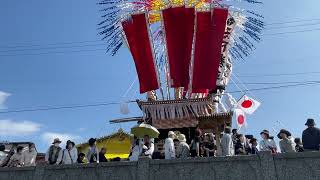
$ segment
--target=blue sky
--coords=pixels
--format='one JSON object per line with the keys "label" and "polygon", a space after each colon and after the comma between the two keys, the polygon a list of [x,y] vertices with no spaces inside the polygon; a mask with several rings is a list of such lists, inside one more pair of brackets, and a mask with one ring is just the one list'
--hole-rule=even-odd
{"label": "blue sky", "polygon": [[[52,1],[28,0],[30,1],[4,0],[0,4],[0,91],[10,93],[4,105],[9,109],[80,104],[88,104],[100,102],[117,102],[139,98],[138,85],[135,84],[126,97],[122,97],[136,77],[135,71],[131,55],[125,47],[113,58],[102,50],[105,46],[98,35],[97,24],[100,20],[99,8],[94,1],[58,0]],[[64,139],[72,138],[77,142],[85,141],[87,138],[100,136],[114,132],[120,127],[129,130],[133,123],[109,125],[107,121],[116,118],[141,115],[134,103],[130,105],[130,115],[121,115],[119,111],[119,105],[57,110],[0,114],[0,130],[0,140],[19,141],[34,141],[40,151],[44,151],[47,147],[51,138],[58,136]],[[271,29],[267,27],[263,41],[259,44],[253,54],[244,61],[235,61],[234,70],[238,75],[257,75],[257,77],[240,77],[242,82],[278,82],[320,80],[320,74],[310,74],[291,76],[258,76],[268,74],[311,72],[318,71],[319,65],[317,51],[320,31],[313,31],[300,33],[271,35],[275,33],[302,30],[317,29],[318,25]],[[244,132],[257,135],[262,129],[277,130],[284,127],[291,131],[295,136],[300,136],[307,118],[312,116],[319,123],[319,114],[317,104],[320,99],[318,95],[319,86],[302,87],[252,92],[254,97],[262,103],[261,107],[252,115],[248,117],[248,125]],[[316,0],[300,1],[284,0],[280,1],[268,0],[258,9],[265,17],[265,23],[271,23],[303,19],[316,19],[320,17],[317,7],[320,3]],[[65,42],[84,42],[89,42],[76,44],[48,45]],[[273,85],[246,85],[250,88],[256,88]],[[16,46],[24,46],[19,48],[26,51],[14,51]],[[230,85],[229,91],[238,90],[235,86]],[[293,24],[272,25],[272,27],[288,26]],[[44,49],[49,47],[59,47],[56,49]],[[242,94],[237,93],[235,97],[239,98]],[[49,52],[64,52],[54,54]],[[68,52],[68,51],[82,51],[83,52]]]}

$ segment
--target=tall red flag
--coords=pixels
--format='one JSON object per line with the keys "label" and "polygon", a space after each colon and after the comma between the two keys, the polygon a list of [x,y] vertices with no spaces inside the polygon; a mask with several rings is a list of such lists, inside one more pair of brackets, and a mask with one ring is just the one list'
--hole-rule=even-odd
{"label": "tall red flag", "polygon": [[151,43],[149,35],[146,14],[144,13],[142,14],[135,14],[130,17],[132,18],[122,22],[123,29],[125,33],[128,44],[135,63],[136,68],[139,79],[140,87],[140,93],[144,93],[148,91],[155,90],[159,88],[159,84],[157,75],[154,62],[153,50],[151,46]]}
{"label": "tall red flag", "polygon": [[188,87],[189,81],[189,68],[191,60],[192,45],[194,30],[194,24],[195,12],[194,8],[176,7],[172,8],[169,8],[162,11],[163,20],[165,32],[168,57],[170,70],[171,86],[174,87]]}
{"label": "tall red flag", "polygon": [[214,8],[213,12],[196,12],[196,34],[195,41],[194,64],[192,84],[192,93],[202,93],[203,89],[207,89],[211,90],[216,88],[216,82],[219,64],[221,59],[221,48],[227,19],[228,15],[228,10],[220,8]]}

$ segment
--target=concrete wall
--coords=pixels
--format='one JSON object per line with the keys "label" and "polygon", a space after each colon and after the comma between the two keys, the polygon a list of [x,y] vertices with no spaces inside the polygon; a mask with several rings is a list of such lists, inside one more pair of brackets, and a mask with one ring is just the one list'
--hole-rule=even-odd
{"label": "concrete wall", "polygon": [[185,160],[180,159],[168,161],[166,160],[154,160],[142,159],[137,162],[113,162],[97,164],[52,166],[43,166],[20,168],[15,168],[11,169],[5,168],[0,169],[0,180],[96,180],[100,179],[117,180],[125,180],[129,179],[138,180],[169,180],[173,179],[178,180],[225,180],[239,180],[243,179],[248,180],[318,180],[320,179],[320,152],[293,153],[272,155],[268,152],[263,152],[256,156],[247,156],[208,158],[189,159]]}

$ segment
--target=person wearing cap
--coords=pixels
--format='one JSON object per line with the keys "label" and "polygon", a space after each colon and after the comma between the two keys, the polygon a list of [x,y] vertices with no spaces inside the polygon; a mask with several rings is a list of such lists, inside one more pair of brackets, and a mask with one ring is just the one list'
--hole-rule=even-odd
{"label": "person wearing cap", "polygon": [[176,137],[174,132],[173,131],[169,131],[168,134],[168,138],[165,139],[164,149],[165,153],[165,159],[174,159],[175,157],[175,148],[173,140],[176,138],[174,137]]}
{"label": "person wearing cap", "polygon": [[305,151],[319,151],[320,145],[320,129],[314,126],[316,125],[316,124],[314,119],[308,119],[306,123],[304,124],[309,127],[303,131],[302,138],[303,148],[304,146]]}
{"label": "person wearing cap", "polygon": [[56,160],[59,161],[57,162],[61,161],[61,164],[72,164],[77,163],[78,154],[77,150],[75,146],[75,143],[70,140],[68,140],[66,144],[66,149],[63,150],[61,159]]}
{"label": "person wearing cap", "polygon": [[259,144],[259,147],[260,151],[271,151],[272,153],[276,153],[277,151],[277,146],[275,142],[270,136],[270,134],[268,130],[263,130],[260,134],[262,138],[262,139]]}
{"label": "person wearing cap", "polygon": [[292,152],[296,152],[295,150],[295,146],[294,139],[292,137],[291,133],[288,131],[284,129],[281,129],[278,135],[276,136],[280,139],[279,143],[280,149],[282,153]]}
{"label": "person wearing cap", "polygon": [[59,138],[55,138],[52,144],[49,148],[47,152],[46,153],[45,158],[45,162],[46,162],[51,165],[57,164],[61,163],[57,161],[60,156],[61,159],[62,155],[62,148],[60,146],[61,140],[60,142]]}
{"label": "person wearing cap", "polygon": [[177,148],[177,152],[176,154],[177,158],[186,158],[190,156],[190,148],[189,146],[186,142],[186,138],[184,134],[179,134],[177,137],[178,141],[179,139],[179,144]]}
{"label": "person wearing cap", "polygon": [[98,149],[96,145],[96,139],[94,138],[90,138],[88,142],[89,143],[89,147],[88,151],[86,155],[87,159],[89,162],[90,163],[99,163]]}
{"label": "person wearing cap", "polygon": [[225,127],[225,131],[221,139],[221,144],[222,156],[233,156],[234,154],[234,146],[231,133],[231,128],[227,127],[226,129]]}

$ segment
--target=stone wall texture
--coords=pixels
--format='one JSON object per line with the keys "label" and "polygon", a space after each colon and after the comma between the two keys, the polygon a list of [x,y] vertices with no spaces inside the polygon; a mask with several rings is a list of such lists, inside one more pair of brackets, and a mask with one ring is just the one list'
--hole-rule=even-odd
{"label": "stone wall texture", "polygon": [[0,180],[96,180],[100,179],[111,180],[198,180],[274,180],[320,180],[320,152],[291,153],[271,155],[271,152],[261,152],[260,154],[252,156],[218,157],[212,158],[181,159],[171,160],[157,160],[141,159],[137,162],[112,162],[96,164],[76,165],[44,166],[17,168],[0,168]]}

